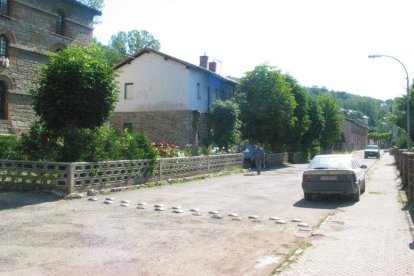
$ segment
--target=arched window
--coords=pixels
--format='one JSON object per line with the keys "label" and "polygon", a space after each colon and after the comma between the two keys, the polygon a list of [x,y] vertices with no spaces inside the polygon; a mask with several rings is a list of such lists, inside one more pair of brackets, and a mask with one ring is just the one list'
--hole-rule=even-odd
{"label": "arched window", "polygon": [[2,82],[0,82],[0,119],[7,119],[7,114],[6,97],[6,85]]}
{"label": "arched window", "polygon": [[58,11],[57,14],[56,29],[56,33],[60,35],[64,35],[64,29],[65,17],[63,13],[64,12]]}
{"label": "arched window", "polygon": [[2,14],[7,15],[8,13],[8,0],[0,0],[0,14]]}
{"label": "arched window", "polygon": [[7,47],[8,45],[7,40],[4,35],[0,35],[0,57],[7,57]]}

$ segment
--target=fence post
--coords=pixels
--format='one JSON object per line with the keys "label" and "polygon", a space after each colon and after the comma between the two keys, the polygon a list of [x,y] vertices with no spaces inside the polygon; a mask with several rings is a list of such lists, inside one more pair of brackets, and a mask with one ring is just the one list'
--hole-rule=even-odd
{"label": "fence post", "polygon": [[210,172],[210,155],[207,155],[207,171]]}
{"label": "fence post", "polygon": [[75,164],[73,163],[69,163],[68,181],[67,191],[69,195],[70,194],[74,192],[75,180],[74,181],[75,175]]}
{"label": "fence post", "polygon": [[159,160],[159,179],[161,182],[162,178],[162,168],[163,170],[162,162],[163,164],[162,158],[157,159]]}

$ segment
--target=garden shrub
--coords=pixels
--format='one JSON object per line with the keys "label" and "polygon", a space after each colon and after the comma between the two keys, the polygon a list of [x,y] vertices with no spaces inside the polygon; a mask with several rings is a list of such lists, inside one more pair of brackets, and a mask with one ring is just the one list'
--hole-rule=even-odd
{"label": "garden shrub", "polygon": [[56,161],[60,158],[63,146],[62,142],[54,132],[46,128],[45,123],[37,119],[31,123],[29,131],[25,132],[21,134],[20,139],[17,150],[17,156],[24,160],[39,161]]}
{"label": "garden shrub", "polygon": [[0,136],[0,159],[17,159],[17,155],[18,137],[16,136]]}

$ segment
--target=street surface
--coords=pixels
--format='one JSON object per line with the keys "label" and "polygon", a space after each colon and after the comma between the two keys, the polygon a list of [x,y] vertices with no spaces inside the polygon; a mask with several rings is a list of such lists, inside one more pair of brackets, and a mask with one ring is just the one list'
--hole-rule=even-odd
{"label": "street surface", "polygon": [[[7,275],[176,275],[269,275],[290,254],[304,242],[313,239],[310,234],[324,219],[340,210],[346,212],[358,209],[370,193],[371,180],[367,178],[367,191],[361,198],[361,202],[355,203],[343,197],[329,197],[310,202],[304,201],[301,186],[302,172],[306,165],[291,165],[287,167],[264,171],[260,176],[250,173],[211,178],[202,181],[115,193],[108,196],[100,195],[97,201],[90,201],[86,198],[67,201],[41,195],[8,193],[0,194],[0,275]],[[154,211],[154,204],[164,204],[165,211]],[[361,164],[372,166],[377,159],[362,160]],[[115,197],[113,204],[104,204],[105,197]],[[146,202],[147,209],[137,209],[137,202]],[[130,207],[121,207],[121,200],[130,200]],[[172,206],[182,208],[183,213],[173,213]],[[218,211],[222,218],[215,218],[209,211]],[[278,217],[287,224],[276,223],[272,217]],[[199,214],[191,213],[191,208],[200,208]],[[238,213],[238,218],[229,217],[230,213]],[[298,218],[302,222],[292,222]]]}

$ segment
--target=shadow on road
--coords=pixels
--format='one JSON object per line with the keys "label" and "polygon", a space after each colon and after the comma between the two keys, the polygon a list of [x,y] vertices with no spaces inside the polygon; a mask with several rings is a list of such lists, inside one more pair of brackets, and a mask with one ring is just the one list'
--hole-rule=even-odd
{"label": "shadow on road", "polygon": [[323,209],[335,209],[339,207],[346,207],[354,205],[354,202],[353,202],[346,197],[345,196],[337,195],[328,195],[324,196],[320,196],[316,197],[311,201],[306,200],[302,198],[302,199],[293,204],[294,207],[302,208]]}
{"label": "shadow on road", "polygon": [[24,206],[40,204],[48,202],[51,202],[59,200],[56,196],[44,194],[36,194],[28,192],[27,193],[9,192],[0,193],[0,211],[10,209],[16,209]]}

